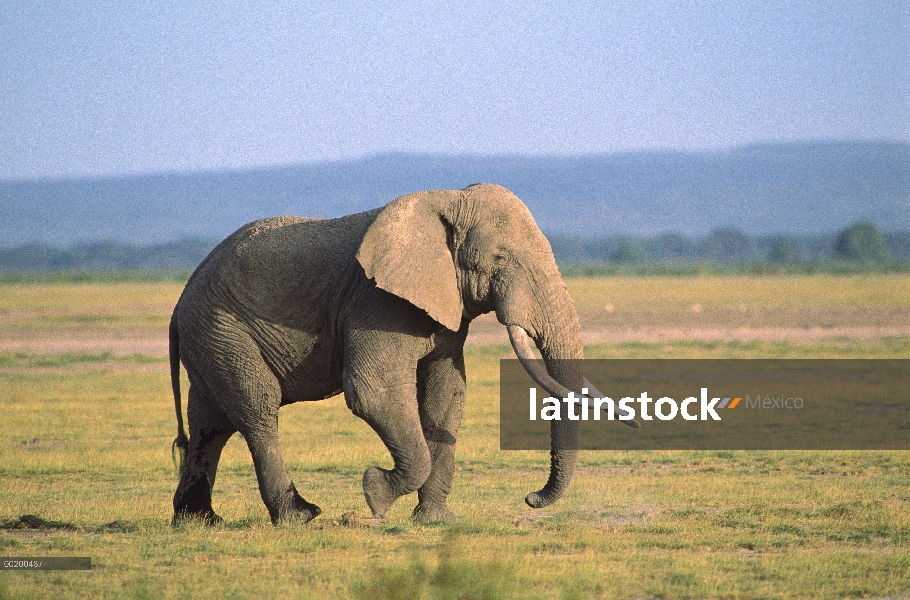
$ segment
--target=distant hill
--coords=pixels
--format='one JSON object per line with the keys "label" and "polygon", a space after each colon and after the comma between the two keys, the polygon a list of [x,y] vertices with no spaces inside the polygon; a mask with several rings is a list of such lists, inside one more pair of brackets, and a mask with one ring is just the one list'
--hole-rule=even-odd
{"label": "distant hill", "polygon": [[883,142],[821,142],[748,146],[722,152],[650,152],[571,157],[500,156],[456,156],[396,153],[354,160],[239,171],[142,175],[112,178],[17,181],[0,181],[0,248],[36,242],[64,245],[81,241],[104,240],[149,245],[185,238],[219,239],[253,219],[284,214],[332,217],[380,206],[401,195],[425,189],[460,188],[475,182],[499,183],[511,189],[527,203],[544,232],[588,238],[621,234],[648,236],[670,231],[700,237],[719,227],[734,227],[753,235],[780,233],[801,235],[831,233],[859,220],[870,220],[886,231],[910,230],[910,144]]}

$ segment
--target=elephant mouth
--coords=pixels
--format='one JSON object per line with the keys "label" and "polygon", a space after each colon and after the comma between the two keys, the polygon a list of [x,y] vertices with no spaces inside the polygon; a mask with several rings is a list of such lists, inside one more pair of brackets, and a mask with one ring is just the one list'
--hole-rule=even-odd
{"label": "elephant mouth", "polygon": [[[567,398],[571,391],[554,379],[538,361],[533,352],[531,338],[523,328],[517,325],[508,325],[507,329],[512,347],[523,367],[530,377],[549,394],[556,398]],[[590,381],[584,378],[584,385],[588,390],[588,397],[605,397]],[[620,422],[634,428],[640,428],[640,423],[633,419],[622,419],[624,415],[620,415]]]}

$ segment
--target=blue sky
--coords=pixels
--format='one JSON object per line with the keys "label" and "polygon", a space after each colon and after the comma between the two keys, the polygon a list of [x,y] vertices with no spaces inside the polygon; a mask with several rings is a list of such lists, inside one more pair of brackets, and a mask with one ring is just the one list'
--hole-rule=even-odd
{"label": "blue sky", "polygon": [[45,3],[0,1],[0,179],[236,168],[349,158],[390,151],[461,153],[582,154],[658,149],[721,149],[750,143],[831,139],[880,139],[910,141],[910,5],[906,2],[474,2],[316,3],[317,7],[259,2],[149,2]]}

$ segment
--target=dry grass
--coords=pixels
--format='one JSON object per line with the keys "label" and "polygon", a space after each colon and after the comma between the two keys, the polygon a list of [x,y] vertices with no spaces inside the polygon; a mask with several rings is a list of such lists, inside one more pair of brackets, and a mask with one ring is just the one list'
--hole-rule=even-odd
{"label": "dry grass", "polygon": [[[468,348],[469,396],[458,447],[457,470],[450,505],[464,520],[450,525],[417,525],[408,519],[415,498],[400,499],[387,522],[373,527],[343,514],[366,511],[359,478],[367,465],[391,466],[387,452],[366,424],[351,415],[340,399],[286,407],[281,414],[281,436],[287,462],[301,493],[324,508],[324,514],[308,526],[272,527],[259,497],[250,455],[239,435],[229,441],[219,471],[214,503],[227,522],[218,528],[168,525],[175,481],[169,450],[176,428],[163,353],[132,356],[107,349],[105,342],[143,332],[152,339],[165,338],[167,317],[180,286],[164,283],[99,286],[0,286],[0,412],[0,525],[35,527],[0,531],[0,554],[7,556],[92,556],[91,572],[0,572],[0,597],[189,597],[550,598],[614,598],[907,597],[910,592],[910,459],[905,452],[583,452],[572,489],[555,506],[534,512],[524,505],[523,496],[546,481],[547,452],[503,452],[498,450],[498,357],[510,355],[505,344]],[[658,279],[568,280],[582,313],[609,296],[615,314],[645,308],[672,311],[701,303],[704,311],[740,306],[765,310],[906,306],[907,276],[819,277],[801,279],[806,296],[783,303],[778,292],[794,282],[752,277],[667,279],[677,290],[662,300]],[[589,345],[589,357],[910,357],[910,336],[827,336],[809,340],[757,341],[680,339]],[[43,330],[60,341],[77,334],[100,342],[69,354],[49,348],[11,350],[8,326],[27,337]],[[47,317],[71,319],[72,329],[48,325]],[[53,523],[19,519],[29,513]],[[91,322],[97,314],[123,319]],[[638,303],[618,299],[624,291]]]}

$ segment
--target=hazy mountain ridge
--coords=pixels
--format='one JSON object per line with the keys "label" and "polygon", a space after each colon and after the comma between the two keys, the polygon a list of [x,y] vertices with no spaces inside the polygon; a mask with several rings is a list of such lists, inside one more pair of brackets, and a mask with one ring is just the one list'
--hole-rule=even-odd
{"label": "hazy mountain ridge", "polygon": [[508,186],[527,203],[544,232],[592,237],[621,234],[648,236],[667,231],[700,236],[718,227],[735,227],[751,234],[787,233],[803,235],[834,232],[858,220],[870,220],[886,231],[910,230],[910,144],[891,142],[821,142],[748,146],[724,152],[651,152],[571,157],[497,156],[458,156],[394,153],[353,160],[227,172],[141,175],[111,178],[22,181],[0,181],[0,247],[10,247],[33,241],[64,245],[87,240],[117,240],[134,244],[155,244],[187,237],[220,238],[253,219],[283,214],[332,217],[380,206],[401,195],[425,189],[458,188],[482,181]]}

